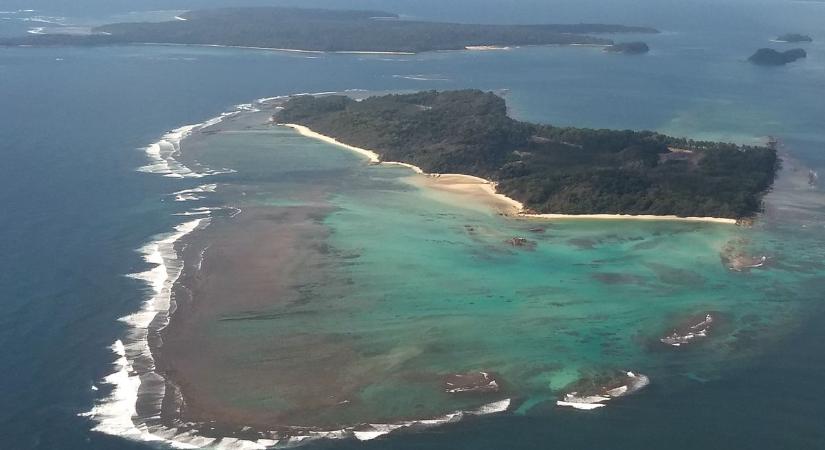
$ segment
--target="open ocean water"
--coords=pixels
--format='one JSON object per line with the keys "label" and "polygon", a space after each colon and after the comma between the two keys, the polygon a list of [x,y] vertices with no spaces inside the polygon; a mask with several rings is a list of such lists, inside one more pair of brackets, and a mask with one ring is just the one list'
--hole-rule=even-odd
{"label": "open ocean water", "polygon": [[[137,311],[148,294],[145,283],[125,275],[150,269],[137,249],[188,219],[173,215],[191,210],[189,202],[177,202],[168,194],[207,183],[210,178],[180,180],[136,171],[149,162],[143,149],[171,129],[203,121],[258,98],[296,93],[364,89],[373,91],[465,88],[504,89],[512,114],[521,119],[577,126],[655,129],[678,135],[756,142],[768,135],[779,136],[794,156],[813,169],[825,166],[825,4],[816,2],[683,3],[670,8],[637,1],[621,6],[524,3],[506,11],[495,11],[491,2],[459,2],[449,7],[429,3],[361,2],[352,6],[377,7],[418,17],[473,21],[602,21],[656,26],[664,34],[643,37],[654,50],[642,57],[602,54],[598,49],[538,47],[501,52],[445,52],[409,56],[299,55],[243,50],[147,46],[98,48],[0,49],[0,196],[5,211],[0,218],[0,349],[0,449],[146,448],[150,446],[90,431],[95,424],[83,414],[109,392],[99,381],[112,372],[112,345],[128,328],[119,318]],[[669,312],[675,302],[722,305],[739,317],[755,314],[772,337],[740,336],[737,352],[697,360],[696,374],[682,363],[633,348],[633,330],[654,327],[648,307],[628,307],[635,289],[588,283],[585,290],[556,287],[567,297],[601,301],[611,330],[595,330],[613,332],[618,346],[606,357],[625,362],[656,361],[652,371],[693,375],[693,382],[653,383],[642,393],[592,413],[537,407],[538,413],[476,417],[443,427],[401,432],[372,442],[331,441],[314,444],[322,448],[720,448],[824,448],[825,391],[820,387],[825,371],[823,318],[822,219],[752,231],[762,250],[784,257],[778,268],[731,279],[710,250],[728,237],[724,228],[597,223],[554,225],[551,238],[567,244],[524,255],[500,255],[480,265],[446,248],[438,261],[463,268],[464,279],[439,279],[445,271],[426,265],[427,254],[407,253],[402,262],[392,247],[393,231],[380,239],[358,233],[365,221],[386,224],[389,231],[400,213],[421,220],[403,232],[412,241],[433,237],[432,220],[450,231],[439,237],[467,248],[466,236],[456,233],[467,221],[506,228],[499,219],[471,211],[449,216],[454,209],[402,186],[398,169],[369,168],[373,181],[387,188],[378,195],[360,185],[331,200],[342,211],[326,219],[336,247],[360,252],[366,261],[349,274],[368,292],[393,293],[397,302],[383,307],[375,298],[363,323],[387,323],[392,316],[427,321],[404,294],[418,288],[430,297],[450,289],[455,303],[470,302],[459,294],[468,289],[494,298],[514,295],[531,300],[517,308],[491,309],[476,323],[459,318],[437,324],[464,330],[480,324],[494,332],[469,331],[430,338],[483,348],[467,360],[493,355],[513,366],[504,372],[518,375],[525,364],[548,356],[519,340],[514,330],[540,335],[548,330],[523,328],[542,317],[539,275],[528,272],[546,259],[589,262],[581,247],[595,246],[599,256],[622,257],[632,239],[652,240],[657,232],[673,236],[655,247],[676,268],[684,257],[699,265],[698,275],[634,261],[623,261],[623,275],[659,278],[658,294],[639,287],[638,298],[663,297],[669,301],[649,305]],[[3,35],[24,31],[45,20],[62,22],[107,20],[89,10],[39,2],[30,13],[12,1],[0,25]],[[784,31],[812,34],[808,59],[782,68],[758,68],[743,62],[748,55]],[[562,365],[600,360],[606,353],[584,345],[582,354],[554,348]],[[375,286],[377,269],[402,275],[411,286]],[[402,325],[381,327],[406,343],[418,338]],[[506,266],[524,279],[505,278],[492,269]],[[537,379],[521,389],[528,393],[553,380]],[[273,145],[294,145],[294,136],[273,137]],[[691,294],[690,281],[702,280],[701,299]],[[415,361],[434,367],[445,364],[435,356]],[[473,271],[492,274],[481,288]],[[398,343],[376,340],[377,352]],[[393,213],[395,204],[419,206]],[[325,326],[333,330],[339,317],[332,315]]]}

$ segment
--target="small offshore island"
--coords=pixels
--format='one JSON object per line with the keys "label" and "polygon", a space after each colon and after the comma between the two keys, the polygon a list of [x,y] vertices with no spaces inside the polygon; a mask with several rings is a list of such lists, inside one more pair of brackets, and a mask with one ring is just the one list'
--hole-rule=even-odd
{"label": "small offshore island", "polygon": [[776,40],[777,42],[788,43],[801,43],[812,42],[813,40],[811,36],[797,33],[788,33],[777,37]]}
{"label": "small offshore island", "polygon": [[430,92],[372,97],[360,101],[344,96],[297,96],[288,101],[274,117],[276,122],[303,126],[348,145],[373,150],[382,160],[402,163],[429,174],[463,174],[494,181],[497,192],[521,203],[526,213],[580,215],[643,215],[737,219],[749,218],[761,210],[763,196],[772,185],[779,163],[775,149],[676,138],[649,131],[620,131],[559,127],[521,122],[508,117],[504,99],[494,94],[475,90]]}
{"label": "small offshore island", "polygon": [[771,66],[779,66],[788,64],[802,58],[806,58],[807,54],[805,50],[800,48],[788,50],[783,52],[768,48],[761,48],[748,58],[748,61],[756,65]]}
{"label": "small offshore island", "polygon": [[189,11],[168,22],[116,23],[93,28],[90,34],[82,35],[54,34],[37,34],[0,40],[0,45],[88,45],[155,44],[206,45],[317,52],[356,52],[411,53],[440,50],[462,50],[476,47],[534,45],[586,45],[609,46],[614,44],[612,40],[589,34],[620,33],[659,33],[654,28],[604,24],[491,25],[401,20],[397,14],[380,11],[358,11],[268,7],[245,7]]}

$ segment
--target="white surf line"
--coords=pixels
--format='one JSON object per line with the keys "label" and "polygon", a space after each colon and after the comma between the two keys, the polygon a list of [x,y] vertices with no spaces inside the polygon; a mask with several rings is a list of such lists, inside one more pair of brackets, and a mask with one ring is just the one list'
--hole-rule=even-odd
{"label": "white surf line", "polygon": [[368,55],[417,55],[413,52],[389,51],[335,51],[330,53],[341,54],[347,54]]}
{"label": "white surf line", "polygon": [[[160,235],[139,250],[143,255],[143,259],[154,267],[144,272],[129,275],[129,277],[144,281],[150,289],[150,295],[138,311],[118,319],[130,326],[125,338],[116,340],[111,349],[119,357],[114,363],[115,371],[103,379],[103,384],[110,385],[112,390],[108,397],[98,400],[92,410],[84,414],[97,424],[91,430],[145,442],[170,442],[165,438],[153,433],[144,425],[137,425],[133,419],[137,418],[136,407],[142,381],[160,377],[154,371],[154,363],[148,341],[149,327],[160,314],[166,316],[164,326],[168,321],[168,314],[172,305],[172,287],[182,272],[183,266],[175,249],[175,242],[209,222],[207,218],[199,218],[177,225],[172,232]],[[199,446],[180,442],[173,442],[174,448],[196,448]],[[135,368],[136,361],[147,366],[140,371]],[[158,392],[160,399],[165,392]]]}
{"label": "white surf line", "polygon": [[[265,449],[277,445],[279,441],[270,439],[246,440],[230,437],[216,438],[199,435],[195,430],[182,431],[177,428],[143,423],[143,419],[158,419],[161,413],[161,403],[166,392],[163,377],[155,372],[154,362],[148,340],[150,327],[161,329],[168,324],[170,312],[173,307],[172,288],[182,272],[183,264],[175,249],[175,243],[186,235],[208,225],[210,218],[198,218],[176,226],[173,232],[160,235],[140,249],[145,261],[155,266],[150,270],[128,276],[144,281],[151,290],[151,294],[138,311],[118,319],[130,326],[125,338],[116,340],[111,347],[118,359],[113,363],[114,372],[103,379],[101,383],[113,387],[109,396],[98,400],[90,412],[79,414],[91,419],[96,425],[91,430],[136,441],[162,443],[178,449],[214,448],[223,449]],[[140,397],[154,399],[156,412],[148,417],[139,417],[136,408]],[[143,384],[149,385],[150,391],[140,390]]]}
{"label": "white surf line", "polygon": [[182,212],[171,214],[174,216],[193,216],[210,215],[214,211],[225,209],[227,209],[223,207],[202,207],[198,208],[194,208],[193,210]]}
{"label": "white surf line", "polygon": [[455,411],[433,419],[429,419],[413,420],[404,422],[388,424],[372,424],[354,429],[353,434],[357,439],[362,441],[371,440],[403,428],[416,427],[432,427],[459,421],[466,415],[486,415],[504,412],[508,410],[511,404],[510,398],[486,404],[476,409],[465,411]]}
{"label": "white surf line", "polygon": [[[193,231],[208,225],[213,208],[197,208],[181,215],[202,215],[206,216],[179,224],[172,232],[160,235],[140,249],[145,261],[153,266],[150,270],[128,276],[145,282],[151,293],[138,311],[119,319],[130,326],[124,338],[117,341],[110,347],[118,358],[114,363],[115,371],[103,379],[103,383],[111,386],[112,390],[108,397],[98,400],[91,411],[82,414],[96,423],[92,430],[133,440],[149,442],[163,442],[175,448],[199,448],[213,445],[217,439],[197,435],[190,431],[180,433],[174,428],[155,426],[149,427],[142,420],[160,417],[162,401],[166,393],[163,377],[155,372],[154,361],[149,343],[149,333],[167,326],[174,305],[172,290],[183,269],[183,264],[175,248],[176,242]],[[180,178],[205,176],[218,172],[196,173],[173,158],[179,150],[181,140],[194,131],[218,124],[225,118],[240,113],[237,109],[198,124],[184,126],[165,134],[161,140],[146,149],[147,154],[156,164],[142,167],[142,171]],[[151,417],[137,417],[137,403],[141,397],[152,403],[157,412]],[[174,193],[177,199],[185,199],[188,194],[214,192],[217,184],[208,184]],[[254,442],[236,440],[234,448],[267,448]],[[147,384],[147,389],[141,391],[141,384]]]}
{"label": "white surf line", "polygon": [[66,19],[67,18],[61,17],[37,16],[29,17],[21,18],[20,21],[30,22],[43,23],[61,26],[63,26]]}
{"label": "white surf line", "polygon": [[362,89],[347,89],[343,91],[327,91],[311,93],[307,92],[300,93],[258,98],[252,103],[254,104],[263,105],[272,101],[287,100],[294,97],[309,96],[316,96],[339,95],[348,93],[369,92],[369,91]]}
{"label": "white surf line", "polygon": [[628,380],[627,384],[606,391],[600,394],[585,396],[579,396],[577,391],[566,394],[563,399],[556,402],[557,406],[566,407],[570,407],[581,410],[592,410],[606,406],[605,402],[628,395],[632,394],[640,390],[649,385],[649,378],[645,375],[628,371],[626,374]]}
{"label": "white surf line", "polygon": [[205,197],[198,194],[213,193],[217,190],[217,184],[205,184],[194,188],[177,191],[169,195],[174,196],[174,200],[177,202],[191,201],[203,199]]}
{"label": "white surf line", "polygon": [[198,124],[186,125],[170,131],[163,135],[160,140],[148,146],[144,150],[151,163],[138,168],[140,172],[159,174],[167,177],[180,178],[197,178],[235,172],[231,169],[224,169],[216,170],[208,169],[202,172],[195,172],[175,159],[180,151],[181,142],[192,133],[218,124],[225,119],[239,114],[241,111],[237,109],[212,118]]}
{"label": "white surf line", "polygon": [[471,51],[494,51],[509,50],[512,48],[508,46],[490,45],[477,45],[475,46],[466,46],[465,49]]}
{"label": "white surf line", "polygon": [[[307,431],[280,439],[265,439],[247,440],[230,437],[215,438],[199,435],[195,429],[181,430],[177,428],[143,423],[144,419],[157,419],[160,415],[161,402],[166,393],[162,375],[156,373],[148,337],[151,328],[161,329],[167,325],[173,305],[172,290],[183,269],[183,264],[175,248],[175,243],[190,233],[209,225],[212,211],[226,208],[210,208],[204,207],[177,214],[206,216],[179,224],[172,232],[159,235],[139,249],[145,261],[153,265],[149,270],[128,276],[145,282],[150,289],[150,295],[138,311],[118,319],[130,326],[124,338],[116,340],[110,348],[117,357],[113,364],[114,371],[100,382],[113,388],[107,397],[97,400],[91,410],[78,415],[90,418],[96,424],[91,430],[136,441],[164,443],[174,448],[187,449],[199,448],[252,449],[285,448],[320,439],[339,439],[353,437],[360,440],[370,440],[402,428],[435,426],[459,420],[466,415],[485,415],[503,412],[509,409],[512,400],[507,399],[483,405],[477,409],[466,411],[455,411],[437,418],[413,420],[392,424],[365,424],[326,431],[319,430]],[[234,111],[195,125],[189,125],[170,132],[172,140],[178,142],[196,129],[202,129],[220,122],[224,117],[239,113]],[[148,397],[158,411],[151,417],[138,417],[137,402]],[[259,104],[292,96],[280,96],[255,100]],[[179,163],[181,173],[179,178],[186,177],[188,168]],[[207,184],[186,191],[198,189],[210,190],[212,185]],[[151,386],[155,391],[140,390],[142,385]],[[241,213],[240,208],[225,207],[236,210],[230,217]],[[151,171],[166,176],[169,172]]]}

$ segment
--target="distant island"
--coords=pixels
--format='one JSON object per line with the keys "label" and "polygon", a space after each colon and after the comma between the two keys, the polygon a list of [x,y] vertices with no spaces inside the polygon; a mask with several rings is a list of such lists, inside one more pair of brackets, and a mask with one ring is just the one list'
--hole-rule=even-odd
{"label": "distant island", "polygon": [[635,54],[641,54],[648,53],[650,49],[646,43],[642,42],[628,42],[626,43],[617,43],[613,45],[606,47],[604,51],[614,53]]}
{"label": "distant island", "polygon": [[291,98],[273,118],[276,122],[300,125],[349,145],[372,150],[383,160],[407,163],[433,174],[462,173],[494,181],[498,192],[523,203],[528,210],[535,213],[668,215],[738,219],[751,216],[760,211],[764,194],[772,185],[779,163],[775,149],[676,138],[649,131],[621,131],[560,127],[516,121],[508,116],[504,99],[494,94],[475,90],[441,92],[429,91],[412,94],[379,96],[357,101],[345,96],[302,96]]}
{"label": "distant island", "polygon": [[229,46],[326,52],[398,52],[411,53],[438,50],[460,50],[469,47],[533,45],[570,45],[575,44],[608,46],[614,44],[611,39],[589,35],[611,33],[658,33],[654,28],[604,24],[487,25],[401,20],[397,14],[380,11],[355,11],[268,7],[247,7],[198,10],[184,13],[172,21],[156,23],[118,23],[96,27],[87,35],[37,34],[13,38],[0,38],[0,45],[100,45],[144,43]]}
{"label": "distant island", "polygon": [[798,48],[785,51],[779,51],[768,48],[761,48],[748,58],[748,61],[754,64],[769,66],[778,66],[790,63],[802,58],[806,58],[807,54],[804,49]]}
{"label": "distant island", "polygon": [[811,42],[814,40],[810,36],[802,34],[792,33],[788,33],[777,37],[775,41],[786,43],[798,43]]}

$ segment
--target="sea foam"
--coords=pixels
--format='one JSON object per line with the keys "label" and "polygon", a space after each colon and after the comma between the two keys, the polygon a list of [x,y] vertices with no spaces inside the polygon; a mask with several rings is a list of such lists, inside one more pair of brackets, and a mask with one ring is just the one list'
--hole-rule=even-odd
{"label": "sea foam", "polygon": [[235,172],[231,169],[223,169],[217,170],[207,169],[197,172],[179,162],[175,157],[179,155],[182,141],[196,131],[200,131],[218,124],[227,118],[232,117],[242,112],[236,109],[198,124],[186,125],[170,131],[163,135],[161,139],[145,148],[145,152],[151,163],[137,169],[141,172],[151,173],[176,178],[200,178],[208,176]]}
{"label": "sea foam", "polygon": [[179,202],[188,201],[199,200],[205,198],[199,194],[210,193],[214,193],[217,188],[217,184],[204,184],[194,188],[182,190],[174,192],[170,195],[174,196],[175,201]]}
{"label": "sea foam", "polygon": [[[177,225],[172,232],[160,235],[139,250],[146,262],[153,266],[146,271],[128,275],[132,278],[144,281],[150,290],[150,295],[138,311],[119,319],[130,326],[125,339],[115,341],[111,348],[117,358],[113,364],[115,371],[103,379],[103,383],[112,387],[110,395],[99,401],[86,415],[96,423],[92,430],[142,441],[169,441],[163,437],[151,432],[146,425],[135,421],[142,381],[153,376],[158,377],[154,372],[154,362],[150,351],[148,338],[151,326],[159,315],[163,321],[168,321],[168,312],[172,305],[172,286],[179,276],[183,267],[174,247],[176,242],[199,227],[204,226],[209,222],[207,218],[199,218]],[[177,448],[198,448],[183,441],[168,442]],[[161,399],[164,392],[154,392]]]}
{"label": "sea foam", "polygon": [[602,388],[601,392],[593,394],[581,394],[577,392],[572,392],[564,395],[563,399],[556,401],[557,406],[566,407],[582,410],[592,410],[606,406],[605,402],[637,392],[647,386],[651,380],[645,375],[627,371],[625,374],[624,384],[611,389]]}
{"label": "sea foam", "polygon": [[[319,439],[345,439],[371,440],[400,429],[430,427],[458,421],[466,416],[496,414],[509,409],[512,400],[506,399],[486,404],[472,410],[452,412],[439,417],[391,423],[371,423],[330,430],[296,428],[282,434],[274,432],[262,433],[260,439],[243,439],[229,436],[215,437],[201,435],[193,425],[167,426],[160,423],[161,408],[166,386],[164,378],[156,371],[150,347],[150,339],[158,337],[161,330],[168,325],[170,315],[174,309],[173,287],[183,271],[183,263],[178,254],[176,243],[185,236],[208,225],[215,210],[232,209],[231,218],[242,212],[234,207],[219,208],[200,207],[175,215],[200,217],[177,225],[171,232],[159,235],[138,250],[150,267],[147,271],[127,275],[131,278],[143,281],[150,292],[139,310],[119,319],[129,326],[123,338],[116,341],[110,348],[116,357],[111,374],[104,377],[100,384],[112,388],[107,396],[98,400],[90,411],[80,414],[94,422],[94,431],[138,441],[163,443],[174,448],[262,449],[291,447]],[[145,148],[151,164],[141,167],[140,171],[174,178],[198,178],[232,171],[228,169],[195,172],[175,159],[185,138],[195,132],[203,130],[241,112],[255,112],[270,102],[287,99],[290,95],[257,99],[249,104],[238,105],[234,110],[198,124],[184,126],[166,133],[159,141]],[[176,201],[200,200],[202,194],[216,191],[217,184],[206,184],[172,193]],[[334,92],[297,95],[328,95]]]}

